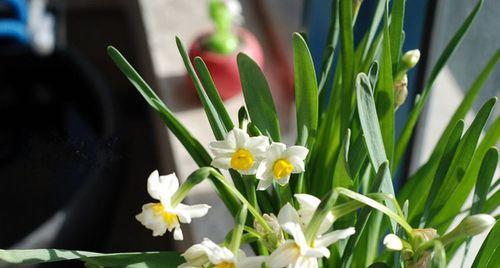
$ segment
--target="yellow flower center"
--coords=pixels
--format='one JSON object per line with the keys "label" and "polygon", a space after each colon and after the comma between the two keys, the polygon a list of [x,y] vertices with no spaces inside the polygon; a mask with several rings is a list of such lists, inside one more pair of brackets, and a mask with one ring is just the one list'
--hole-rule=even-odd
{"label": "yellow flower center", "polygon": [[284,159],[280,159],[276,161],[275,160],[273,167],[273,173],[275,177],[275,178],[280,179],[285,177],[291,174],[293,170],[294,167],[293,166],[288,160]]}
{"label": "yellow flower center", "polygon": [[176,214],[166,212],[163,205],[160,203],[156,203],[152,208],[156,215],[161,215],[166,223],[167,223],[168,229],[171,229],[175,227],[178,223],[178,218]]}
{"label": "yellow flower center", "polygon": [[239,149],[232,155],[231,160],[231,167],[236,170],[240,170],[244,171],[249,169],[253,166],[254,160],[254,159],[250,151],[245,149]]}
{"label": "yellow flower center", "polygon": [[223,262],[221,263],[216,265],[215,268],[236,268],[235,264],[233,263],[227,262]]}

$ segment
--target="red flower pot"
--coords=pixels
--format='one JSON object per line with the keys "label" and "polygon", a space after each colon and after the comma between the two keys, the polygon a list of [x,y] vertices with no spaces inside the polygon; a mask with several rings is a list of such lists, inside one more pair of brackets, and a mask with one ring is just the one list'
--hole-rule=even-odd
{"label": "red flower pot", "polygon": [[[197,55],[204,60],[222,99],[225,100],[237,95],[241,93],[241,86],[236,58],[238,53],[242,52],[248,55],[263,69],[264,61],[263,51],[256,37],[250,32],[240,27],[238,30],[240,41],[240,48],[234,53],[226,55],[218,54],[205,48],[204,44],[209,34],[210,33],[206,33],[197,38],[190,47],[189,52],[189,56],[192,62]],[[194,89],[194,84],[190,82],[192,88]]]}

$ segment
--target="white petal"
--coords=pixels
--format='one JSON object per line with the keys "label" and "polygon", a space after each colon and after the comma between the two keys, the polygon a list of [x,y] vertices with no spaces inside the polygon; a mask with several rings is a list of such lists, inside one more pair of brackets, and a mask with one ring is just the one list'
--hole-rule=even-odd
{"label": "white petal", "polygon": [[216,141],[212,142],[209,144],[209,148],[215,156],[225,155],[229,155],[233,153],[235,150],[235,144],[231,144],[231,142],[229,141],[224,140],[220,141]]}
{"label": "white petal", "polygon": [[273,161],[280,158],[284,158],[283,153],[284,153],[286,149],[286,145],[282,143],[274,142],[270,145],[267,155],[267,158],[273,162],[275,162]]}
{"label": "white petal", "polygon": [[209,259],[212,264],[216,264],[220,263],[224,261],[228,261],[233,262],[235,258],[234,259],[234,254],[226,248],[221,247],[210,240],[206,238],[205,238],[203,242],[201,244],[207,248],[211,253],[207,255]]}
{"label": "white petal", "polygon": [[[205,216],[210,208],[212,208],[208,205],[204,204],[193,205],[191,206],[180,203],[176,208],[176,213],[179,217],[179,220],[184,223],[190,223],[191,219],[194,218],[199,218]],[[182,213],[182,218],[181,216]]]}
{"label": "white petal", "polygon": [[174,235],[174,240],[181,241],[183,240],[183,235],[182,231],[180,227],[176,227],[174,230],[173,237]]}
{"label": "white petal", "polygon": [[284,154],[286,157],[287,158],[296,157],[302,160],[303,160],[306,158],[309,151],[306,147],[300,146],[290,146],[289,149],[288,147],[284,153]]}
{"label": "white petal", "polygon": [[262,191],[266,190],[271,184],[272,186],[272,179],[267,179],[269,180],[259,180],[258,187],[257,185],[257,190]]}
{"label": "white petal", "polygon": [[327,247],[341,239],[345,239],[354,234],[356,230],[352,227],[349,228],[341,230],[337,230],[326,234],[322,236],[315,240],[315,245],[318,247]]}
{"label": "white petal", "polygon": [[286,203],[280,210],[278,214],[278,221],[281,226],[282,226],[287,223],[299,223],[300,221],[299,215],[298,213],[293,206],[289,203]]}
{"label": "white petal", "polygon": [[304,160],[300,159],[296,157],[291,157],[287,159],[289,160],[288,161],[293,165],[293,169],[292,173],[300,173],[305,171],[305,167]]}
{"label": "white petal", "polygon": [[148,192],[152,198],[159,200],[166,199],[170,199],[171,197],[177,190],[179,186],[178,178],[176,177],[175,173],[163,176],[159,176],[157,169],[149,177],[147,183],[147,188]]}
{"label": "white petal", "polygon": [[386,235],[383,241],[383,243],[387,249],[394,251],[399,251],[403,249],[403,244],[402,240],[396,235],[394,234],[390,234]]}
{"label": "white petal", "polygon": [[148,204],[143,205],[141,213],[136,215],[136,219],[147,228],[153,231],[153,236],[160,236],[164,234],[167,230],[167,225],[162,216],[158,214],[156,214],[152,207],[156,205],[152,203],[148,203]]}
{"label": "white petal", "polygon": [[211,166],[222,169],[226,169],[227,170],[231,168],[231,157],[216,157],[212,160],[211,165]]}
{"label": "white petal", "polygon": [[308,249],[304,255],[304,256],[308,257],[319,258],[324,257],[329,258],[330,254],[329,250],[326,247],[318,246],[317,247]]}
{"label": "white petal", "polygon": [[257,256],[255,257],[245,257],[238,260],[236,267],[241,268],[261,268],[262,264],[267,260],[267,256]]}
{"label": "white petal", "polygon": [[294,196],[297,200],[299,202],[300,208],[303,210],[312,211],[314,212],[317,208],[321,202],[322,201],[318,198],[312,195],[306,194],[295,194]]}
{"label": "white petal", "polygon": [[289,240],[284,243],[269,256],[267,263],[270,268],[279,268],[286,267],[290,264],[294,263],[300,255],[299,248],[298,250],[297,246],[294,241]]}
{"label": "white petal", "polygon": [[[321,235],[328,231],[331,227],[333,224],[335,220],[333,214],[330,212],[329,212],[320,226],[318,230],[318,234]],[[311,217],[312,219],[312,216]]]}
{"label": "white petal", "polygon": [[253,155],[258,158],[261,157],[262,159],[263,154],[268,150],[269,146],[269,138],[266,136],[257,136],[255,137],[250,137],[247,142],[246,146]]}
{"label": "white petal", "polygon": [[236,145],[236,148],[245,148],[248,140],[250,139],[249,135],[244,131],[238,128],[234,128],[234,129],[230,131],[231,135],[234,137]]}
{"label": "white petal", "polygon": [[297,261],[289,268],[318,268],[318,262],[316,258],[301,256],[303,257],[298,258]]}
{"label": "white petal", "polygon": [[191,265],[192,266],[201,266],[209,262],[207,255],[211,253],[206,247],[200,244],[195,244],[186,250],[186,251],[182,256],[186,259],[187,263],[186,262],[185,266]]}
{"label": "white petal", "polygon": [[[265,160],[263,161],[262,161],[258,167],[256,174],[256,178],[260,180],[264,180],[271,179],[273,178],[272,173],[271,167],[272,165],[271,163]],[[271,176],[268,175],[271,174]]]}
{"label": "white petal", "polygon": [[289,222],[284,224],[283,223],[282,229],[286,232],[293,236],[294,240],[299,247],[300,247],[301,255],[305,254],[306,250],[310,247],[309,246],[306,240],[300,224],[298,223]]}

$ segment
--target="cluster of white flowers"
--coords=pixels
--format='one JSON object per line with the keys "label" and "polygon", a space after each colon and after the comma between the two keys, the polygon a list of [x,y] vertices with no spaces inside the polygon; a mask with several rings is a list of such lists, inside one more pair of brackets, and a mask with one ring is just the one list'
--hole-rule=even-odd
{"label": "cluster of white flowers", "polygon": [[275,142],[269,143],[269,138],[265,136],[250,137],[247,133],[240,129],[236,128],[228,132],[224,140],[210,143],[209,147],[214,155],[212,166],[223,169],[233,169],[244,175],[255,175],[259,182],[257,189],[262,191],[267,189],[274,181],[281,185],[287,184],[291,174],[301,173],[305,171],[304,161],[308,153],[308,149],[302,146],[291,146],[287,148],[286,144]]}
{"label": "cluster of white flowers", "polygon": [[331,213],[324,220],[316,237],[312,243],[307,243],[304,233],[312,217],[320,203],[319,199],[311,195],[303,194],[296,194],[295,197],[301,208],[297,210],[289,203],[282,207],[277,218],[278,223],[282,230],[294,238],[283,241],[269,256],[248,257],[240,250],[236,253],[231,252],[227,248],[218,246],[206,238],[201,244],[196,244],[189,248],[183,255],[187,262],[178,267],[185,268],[200,268],[212,266],[218,268],[255,268],[260,267],[265,262],[269,268],[280,268],[284,267],[297,268],[318,268],[318,258],[329,257],[330,253],[328,247],[339,240],[347,238],[355,232],[353,227],[345,229],[327,232],[331,227],[335,219]]}
{"label": "cluster of white flowers", "polygon": [[[291,267],[317,268],[319,258],[329,257],[330,253],[327,247],[339,240],[347,238],[355,232],[353,228],[329,232],[335,219],[331,212],[327,215],[320,226],[317,235],[313,241],[308,242],[305,237],[305,233],[320,203],[319,199],[311,195],[305,194],[294,194],[299,210],[295,209],[290,203],[285,204],[280,210],[277,217],[273,215],[268,215],[267,219],[273,221],[274,231],[279,233],[282,238],[285,232],[288,239],[279,239],[276,246],[268,256],[247,257],[243,251],[237,250],[232,251],[226,247],[218,245],[206,238],[201,243],[191,246],[183,255],[186,261],[180,268],[201,268],[205,267],[226,268],[259,268],[264,263],[271,268]],[[259,181],[257,189],[262,191],[267,189],[275,181],[282,186],[287,184],[291,174],[305,172],[304,162],[309,150],[302,146],[293,146],[287,147],[284,143],[270,142],[268,137],[264,136],[251,137],[241,129],[236,128],[228,132],[224,140],[210,143],[209,147],[214,155],[212,166],[223,169],[233,169],[244,175],[254,175]],[[160,202],[145,204],[136,219],[153,232],[154,236],[162,235],[167,231],[174,231],[174,239],[179,240],[183,239],[180,223],[190,223],[192,218],[197,218],[206,215],[210,206],[203,204],[188,206],[173,199],[180,186],[175,174],[161,176],[155,170],[148,179],[148,191],[151,197]]]}

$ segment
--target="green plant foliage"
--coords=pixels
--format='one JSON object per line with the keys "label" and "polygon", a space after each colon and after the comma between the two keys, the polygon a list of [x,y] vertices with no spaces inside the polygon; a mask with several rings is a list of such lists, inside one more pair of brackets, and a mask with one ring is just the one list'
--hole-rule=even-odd
{"label": "green plant foliage", "polygon": [[[209,180],[235,220],[234,228],[230,229],[220,246],[237,255],[242,244],[248,243],[256,254],[269,260],[282,251],[294,255],[303,253],[290,247],[277,249],[294,241],[300,247],[313,249],[327,240],[332,241],[338,236],[345,240],[320,249],[324,257],[313,258],[321,268],[346,267],[414,267],[445,267],[461,246],[468,247],[472,236],[487,230],[494,224],[495,218],[487,214],[495,213],[500,204],[500,181],[493,176],[498,168],[498,142],[500,138],[500,118],[494,114],[496,97],[485,102],[470,124],[466,124],[464,118],[470,111],[483,86],[500,62],[500,49],[494,54],[475,79],[441,135],[430,156],[409,178],[400,178],[402,189],[395,192],[393,177],[407,150],[416,125],[429,97],[436,79],[455,51],[478,15],[483,3],[479,0],[472,11],[455,33],[433,67],[421,93],[413,103],[406,103],[411,109],[409,119],[404,124],[401,136],[395,140],[397,106],[402,105],[404,92],[418,90],[402,82],[408,69],[418,61],[419,52],[403,53],[406,0],[378,0],[370,26],[358,43],[354,41],[353,29],[363,0],[332,0],[331,21],[320,70],[315,70],[305,33],[294,33],[292,37],[296,118],[295,146],[279,144],[282,136],[272,93],[264,73],[254,60],[242,53],[238,54],[237,61],[245,105],[239,109],[237,124],[232,122],[207,67],[201,58],[190,59],[181,41],[177,38],[177,45],[188,74],[195,87],[216,141],[210,145],[214,158],[174,115],[154,91],[115,48],[108,47],[109,56],[187,150],[199,169],[193,172],[170,198],[171,205],[177,206],[190,191],[205,179]],[[176,267],[180,262],[189,261],[188,253],[184,261],[177,253],[157,252],[102,254],[78,251],[50,250],[0,250],[0,259],[9,263],[24,264],[79,259],[91,267]],[[476,257],[474,267],[499,267],[499,227],[497,221]],[[271,149],[255,158],[258,146],[250,143],[263,143]],[[205,263],[203,267],[229,267],[230,263]],[[461,213],[467,216],[459,225],[448,231]],[[255,172],[241,168],[238,161],[256,168]],[[465,200],[473,193],[473,204],[469,206]]]}

